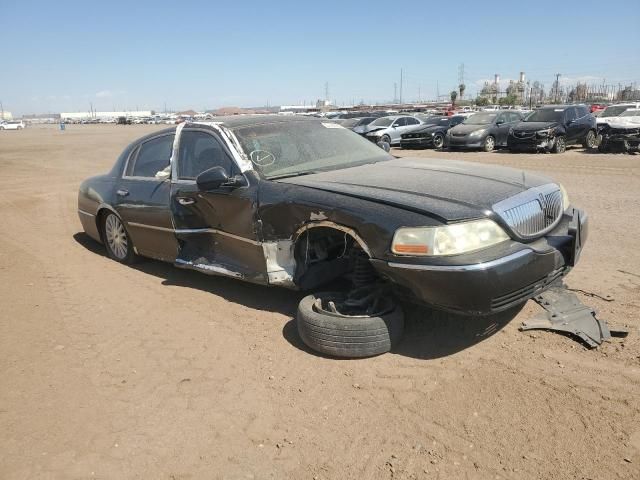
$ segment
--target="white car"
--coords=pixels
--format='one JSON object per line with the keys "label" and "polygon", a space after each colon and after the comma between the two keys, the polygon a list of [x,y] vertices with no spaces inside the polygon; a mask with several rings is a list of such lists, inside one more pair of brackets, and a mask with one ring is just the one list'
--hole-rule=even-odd
{"label": "white car", "polygon": [[604,122],[597,122],[600,124],[607,124],[611,127],[616,128],[636,128],[640,126],[640,108],[629,108],[619,115],[612,117],[606,117]]}
{"label": "white car", "polygon": [[26,124],[22,121],[6,121],[1,123],[0,124],[0,130],[20,130],[25,128]]}
{"label": "white car", "polygon": [[375,142],[385,142],[391,145],[400,145],[401,135],[417,127],[423,123],[419,118],[408,116],[388,116],[379,118],[369,124],[365,133],[366,138]]}
{"label": "white car", "polygon": [[618,117],[630,109],[640,109],[640,103],[625,103],[619,104],[611,105],[604,109],[596,119],[598,125],[608,123],[613,119]]}

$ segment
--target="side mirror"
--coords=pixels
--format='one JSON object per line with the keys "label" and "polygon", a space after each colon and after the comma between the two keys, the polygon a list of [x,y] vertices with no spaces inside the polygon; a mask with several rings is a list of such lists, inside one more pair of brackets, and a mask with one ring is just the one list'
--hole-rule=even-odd
{"label": "side mirror", "polygon": [[496,125],[499,126],[504,124],[505,122],[502,120],[498,120],[497,122],[496,120]]}
{"label": "side mirror", "polygon": [[208,191],[215,190],[223,186],[235,187],[240,185],[241,181],[235,176],[230,178],[224,167],[217,166],[209,169],[201,173],[196,179],[199,190],[204,191]]}
{"label": "side mirror", "polygon": [[381,142],[377,142],[377,146],[378,146],[387,152],[389,152],[391,147],[390,148],[390,144],[388,142],[380,141]]}

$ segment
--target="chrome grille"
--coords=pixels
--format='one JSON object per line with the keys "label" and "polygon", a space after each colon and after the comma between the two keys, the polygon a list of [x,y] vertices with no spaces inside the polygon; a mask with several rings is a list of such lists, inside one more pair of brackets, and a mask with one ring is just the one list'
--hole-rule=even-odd
{"label": "chrome grille", "polygon": [[563,211],[562,194],[558,186],[553,183],[539,187],[535,187],[503,201],[493,206],[494,211],[499,214],[516,235],[523,238],[530,238],[542,235],[553,228],[560,219]]}

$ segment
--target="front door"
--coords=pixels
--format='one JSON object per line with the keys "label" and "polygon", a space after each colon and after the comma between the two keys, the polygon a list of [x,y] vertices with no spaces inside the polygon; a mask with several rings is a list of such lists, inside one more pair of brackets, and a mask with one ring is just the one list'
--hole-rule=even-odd
{"label": "front door", "polygon": [[137,251],[143,255],[167,261],[174,261],[177,253],[177,243],[174,232],[170,207],[171,184],[168,180],[168,171],[174,136],[173,134],[162,134],[145,141],[133,149],[116,187],[114,207],[122,219]]}
{"label": "front door", "polygon": [[[251,185],[239,169],[226,145],[216,132],[205,127],[189,126],[184,128],[180,136],[176,164],[172,166],[171,199],[171,208],[180,248],[176,264],[208,273],[227,275],[266,284],[266,270],[264,254],[256,232],[256,207],[257,185]],[[201,191],[195,181],[199,174],[213,167],[223,167],[230,178],[237,175],[242,179],[242,186],[223,186],[211,191]]]}

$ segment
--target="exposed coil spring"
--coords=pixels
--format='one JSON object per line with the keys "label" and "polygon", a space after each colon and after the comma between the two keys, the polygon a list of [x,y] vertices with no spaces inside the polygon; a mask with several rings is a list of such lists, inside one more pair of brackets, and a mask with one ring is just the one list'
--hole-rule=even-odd
{"label": "exposed coil spring", "polygon": [[355,288],[358,288],[363,286],[370,285],[376,281],[377,275],[366,254],[362,250],[358,250],[355,255],[352,281]]}

